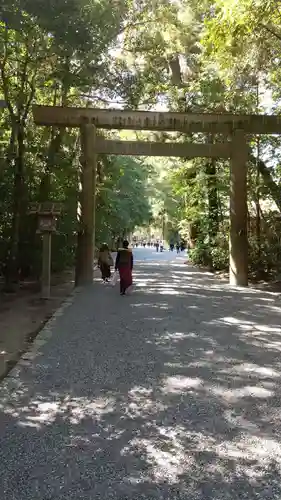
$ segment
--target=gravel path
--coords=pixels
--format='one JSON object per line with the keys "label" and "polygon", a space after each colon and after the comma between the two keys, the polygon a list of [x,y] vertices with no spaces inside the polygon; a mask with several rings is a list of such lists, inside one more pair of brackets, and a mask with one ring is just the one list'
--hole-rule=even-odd
{"label": "gravel path", "polygon": [[0,497],[4,500],[102,500],[175,499],[196,500],[281,499],[281,431],[280,390],[281,364],[281,319],[280,298],[273,294],[252,290],[234,290],[205,273],[189,268],[179,261],[169,263],[145,262],[138,264],[135,272],[137,285],[135,293],[127,297],[120,297],[117,290],[97,283],[77,294],[40,334],[33,349],[1,385],[0,446]]}

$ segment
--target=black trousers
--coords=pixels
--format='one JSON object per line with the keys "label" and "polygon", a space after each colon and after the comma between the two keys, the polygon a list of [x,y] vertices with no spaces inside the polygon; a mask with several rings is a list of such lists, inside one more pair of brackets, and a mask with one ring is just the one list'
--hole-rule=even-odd
{"label": "black trousers", "polygon": [[109,279],[111,277],[111,273],[110,266],[104,263],[101,263],[100,268],[102,276],[102,279]]}
{"label": "black trousers", "polygon": [[122,279],[120,279],[120,293],[125,293],[126,289],[126,288]]}

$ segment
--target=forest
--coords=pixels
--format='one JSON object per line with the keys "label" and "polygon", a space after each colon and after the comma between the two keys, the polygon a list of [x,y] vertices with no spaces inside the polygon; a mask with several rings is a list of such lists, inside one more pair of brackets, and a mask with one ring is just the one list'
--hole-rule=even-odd
{"label": "forest", "polygon": [[[77,211],[80,193],[80,144],[78,130],[35,127],[32,115],[32,104],[129,109],[198,112],[268,113],[279,114],[281,91],[281,4],[277,0],[94,0],[0,0],[0,156],[0,272],[7,286],[30,276],[40,277],[42,242],[38,233],[36,217],[28,212],[31,202],[53,201],[62,203],[63,209],[58,221],[58,232],[53,238],[53,272],[59,272],[74,265],[79,222]],[[137,158],[99,155],[98,159],[96,225],[96,245],[106,240],[111,246],[116,239],[141,227],[160,228],[164,221],[167,240],[178,233],[190,242],[192,263],[223,271],[228,265],[229,197],[229,163],[225,160],[170,158]],[[280,136],[252,136],[249,140],[251,150],[248,167],[248,208],[249,268],[251,276],[261,280],[276,277],[281,271],[280,233],[281,189]],[[171,139],[178,142],[212,142],[214,138],[199,134],[105,131],[107,138],[131,138],[164,142]]]}

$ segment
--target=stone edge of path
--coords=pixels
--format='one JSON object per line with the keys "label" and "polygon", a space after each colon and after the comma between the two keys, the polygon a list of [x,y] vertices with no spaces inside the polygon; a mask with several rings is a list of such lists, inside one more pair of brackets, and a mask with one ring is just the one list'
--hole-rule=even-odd
{"label": "stone edge of path", "polygon": [[60,305],[40,327],[32,333],[30,341],[26,343],[26,348],[23,350],[15,352],[11,358],[6,364],[6,366],[2,372],[0,372],[0,395],[3,388],[8,389],[8,388],[15,389],[15,384],[12,382],[18,379],[22,368],[30,365],[33,361],[40,353],[40,348],[50,339],[53,334],[53,326],[59,316],[63,315],[64,311],[73,304],[76,295],[80,293],[83,287],[77,287],[70,292],[62,301]]}

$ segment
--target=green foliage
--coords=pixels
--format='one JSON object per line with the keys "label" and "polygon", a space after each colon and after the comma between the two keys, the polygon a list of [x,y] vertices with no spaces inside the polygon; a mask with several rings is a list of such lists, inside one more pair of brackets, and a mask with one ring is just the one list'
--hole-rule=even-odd
{"label": "green foliage", "polygon": [[[131,5],[130,1],[117,1],[67,0],[52,2],[32,2],[28,0],[15,0],[12,5],[5,0],[0,3],[0,95],[7,102],[7,109],[0,113],[1,145],[0,178],[0,209],[1,213],[0,236],[0,255],[1,269],[13,280],[18,280],[18,271],[23,277],[29,274],[39,276],[41,263],[41,237],[36,233],[37,225],[35,218],[27,214],[29,202],[50,200],[61,201],[65,207],[58,221],[58,234],[53,237],[53,271],[59,271],[74,264],[78,225],[77,212],[79,197],[79,162],[80,150],[77,132],[35,127],[32,120],[31,107],[34,102],[57,105],[89,105],[89,97],[99,93],[95,104],[100,104],[99,95],[110,94],[116,83],[116,71],[110,55],[110,49],[116,42],[117,37],[124,27]],[[147,170],[144,164],[128,159],[109,159],[105,157],[100,159],[101,174],[98,179],[97,240],[110,239],[126,231],[133,231],[135,224],[146,223],[150,216],[150,206],[145,193]],[[112,79],[107,78],[112,71]]]}
{"label": "green foliage", "polygon": [[151,216],[151,212],[150,205],[146,190],[147,181],[149,172],[148,168],[143,162],[137,161],[130,157],[110,157],[104,165],[104,177],[103,181],[99,186],[99,191],[97,203],[97,242],[108,241],[110,242],[112,238],[122,237],[133,232],[134,228],[148,223]]}
{"label": "green foliage", "polygon": [[203,266],[207,266],[210,261],[210,255],[208,245],[202,242],[197,242],[197,244],[194,248],[190,250],[189,254],[189,258],[194,265]]}
{"label": "green foliage", "polygon": [[[39,274],[41,239],[36,233],[36,223],[28,214],[28,202],[50,199],[64,202],[64,211],[58,222],[59,234],[54,237],[54,271],[74,263],[77,231],[77,207],[79,199],[79,139],[76,131],[36,128],[32,120],[31,107],[34,102],[43,104],[105,107],[118,104],[124,108],[159,109],[198,112],[262,112],[270,107],[279,113],[281,92],[280,53],[281,27],[280,16],[274,0],[259,2],[252,0],[212,0],[171,2],[166,0],[135,2],[131,0],[59,0],[47,2],[40,0],[0,0],[0,97],[7,101],[7,109],[0,112],[1,149],[0,162],[0,259],[2,268],[16,264],[17,268]],[[228,264],[229,174],[228,162],[218,160],[171,158],[146,158],[141,161],[130,158],[100,157],[98,167],[97,200],[97,244],[105,240],[111,243],[119,236],[132,233],[136,227],[148,225],[167,239],[181,237],[189,240],[193,247],[191,254],[193,262],[223,270]],[[280,266],[278,224],[274,218],[276,210],[281,211],[281,174],[279,158],[280,139],[275,137],[250,138],[251,151],[248,180],[250,227],[250,267],[253,273],[277,271]],[[185,142],[222,141],[224,137],[199,134],[146,133],[131,133],[130,139]],[[112,137],[125,139],[126,133],[108,133]]]}

